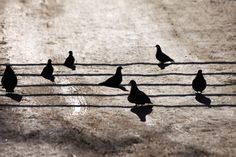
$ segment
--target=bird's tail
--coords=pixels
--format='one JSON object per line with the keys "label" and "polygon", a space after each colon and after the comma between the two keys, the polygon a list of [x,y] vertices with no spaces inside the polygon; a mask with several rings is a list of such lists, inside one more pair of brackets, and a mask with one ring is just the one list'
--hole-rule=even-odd
{"label": "bird's tail", "polygon": [[128,91],[125,87],[120,85],[119,87],[118,85],[118,88],[124,91]]}

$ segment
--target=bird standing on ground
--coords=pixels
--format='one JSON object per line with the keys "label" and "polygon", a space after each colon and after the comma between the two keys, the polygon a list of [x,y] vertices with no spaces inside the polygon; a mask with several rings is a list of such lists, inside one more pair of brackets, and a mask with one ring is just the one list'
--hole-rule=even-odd
{"label": "bird standing on ground", "polygon": [[143,92],[139,90],[135,81],[133,80],[130,81],[131,89],[130,94],[128,96],[128,98],[127,98],[130,103],[135,103],[137,107],[139,105],[144,105],[146,103],[152,103],[149,97]]}
{"label": "bird standing on ground", "polygon": [[5,70],[1,81],[3,88],[7,89],[6,90],[6,92],[13,93],[14,91],[15,86],[16,88],[17,82],[17,78],[13,70],[10,66],[11,65],[7,65]]}
{"label": "bird standing on ground", "polygon": [[65,66],[73,70],[75,70],[75,65],[74,64],[75,60],[73,56],[73,52],[71,51],[69,51],[69,55],[66,59],[64,63]]}
{"label": "bird standing on ground", "polygon": [[202,70],[198,70],[198,72],[196,76],[192,82],[192,87],[198,94],[198,92],[202,93],[205,89],[207,85],[206,80],[205,81],[204,77],[202,73]]}
{"label": "bird standing on ground", "polygon": [[174,60],[172,59],[164,53],[162,51],[160,46],[158,45],[156,45],[157,51],[156,52],[156,56],[157,60],[159,60],[161,64],[164,64],[166,62],[174,62]]}
{"label": "bird standing on ground", "polygon": [[53,73],[54,69],[52,65],[52,61],[53,60],[49,59],[46,66],[44,68],[42,72],[41,71],[41,76],[43,76],[43,77],[52,81],[54,81],[54,78]]}
{"label": "bird standing on ground", "polygon": [[105,81],[98,84],[101,85],[111,87],[115,87],[119,88],[122,81],[122,75],[121,70],[123,69],[120,65],[118,68],[117,66],[116,72],[113,76],[109,78]]}

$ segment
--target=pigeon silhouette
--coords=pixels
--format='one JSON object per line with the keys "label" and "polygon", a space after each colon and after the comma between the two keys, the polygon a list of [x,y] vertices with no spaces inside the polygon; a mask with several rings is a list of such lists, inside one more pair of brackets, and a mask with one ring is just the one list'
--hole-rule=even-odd
{"label": "pigeon silhouette", "polygon": [[157,60],[159,60],[161,64],[165,63],[166,62],[174,62],[174,60],[172,59],[164,53],[162,51],[160,46],[158,45],[156,45],[157,51],[156,52],[156,56]]}
{"label": "pigeon silhouette", "polygon": [[139,90],[135,81],[133,80],[130,81],[131,89],[130,94],[128,96],[128,98],[127,98],[130,103],[132,103],[136,104],[135,106],[141,105],[142,106],[146,103],[152,103],[149,97],[143,92]]}
{"label": "pigeon silhouette", "polygon": [[1,81],[3,88],[7,89],[6,90],[6,92],[11,93],[15,92],[14,91],[15,86],[16,88],[17,82],[17,78],[13,70],[10,66],[11,65],[7,65],[5,70]]}
{"label": "pigeon silhouette", "polygon": [[75,68],[76,68],[74,64],[75,60],[73,56],[73,52],[71,51],[69,51],[69,55],[66,59],[64,63],[65,66],[73,70],[75,70]]}
{"label": "pigeon silhouette", "polygon": [[195,99],[200,103],[201,103],[209,107],[210,109],[211,105],[211,99],[205,96],[201,93],[196,93]]}
{"label": "pigeon silhouette", "polygon": [[128,91],[125,89],[126,88],[120,85],[122,81],[122,75],[121,70],[123,69],[120,65],[118,68],[117,66],[116,72],[113,76],[107,79],[106,81],[99,83],[99,85],[110,87],[117,88],[119,88],[125,91]]}
{"label": "pigeon silhouette", "polygon": [[146,120],[146,116],[152,112],[153,111],[152,107],[153,109],[153,105],[147,105],[143,106],[140,106],[136,107],[136,106],[132,108],[131,109],[130,111],[136,114],[140,119],[140,121],[145,122]]}
{"label": "pigeon silhouette", "polygon": [[192,82],[192,87],[198,94],[198,92],[202,93],[205,89],[207,85],[206,81],[203,76],[202,71],[203,70],[198,70],[198,72],[196,76]]}
{"label": "pigeon silhouette", "polygon": [[53,71],[54,71],[52,64],[52,60],[50,59],[49,58],[47,65],[46,65],[41,73],[41,77],[42,76],[47,79],[52,81],[53,82],[54,82],[54,78],[55,79],[53,75]]}

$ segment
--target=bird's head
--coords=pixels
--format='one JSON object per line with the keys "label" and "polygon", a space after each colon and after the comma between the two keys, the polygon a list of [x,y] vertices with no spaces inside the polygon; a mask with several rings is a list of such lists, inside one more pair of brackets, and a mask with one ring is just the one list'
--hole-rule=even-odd
{"label": "bird's head", "polygon": [[198,74],[202,74],[202,70],[198,70]]}
{"label": "bird's head", "polygon": [[132,80],[128,83],[132,86],[136,86],[136,82],[133,80]]}
{"label": "bird's head", "polygon": [[8,65],[10,64],[6,65],[6,67],[5,71],[8,72],[13,72],[13,71],[10,65]]}
{"label": "bird's head", "polygon": [[158,45],[154,46],[159,50],[161,50],[161,47]]}
{"label": "bird's head", "polygon": [[120,72],[122,68],[123,69],[120,65],[118,68],[117,66],[117,70],[120,70]]}
{"label": "bird's head", "polygon": [[52,62],[52,60],[50,59],[48,59],[48,64],[51,64]]}
{"label": "bird's head", "polygon": [[73,55],[73,52],[71,51],[69,51],[69,55]]}

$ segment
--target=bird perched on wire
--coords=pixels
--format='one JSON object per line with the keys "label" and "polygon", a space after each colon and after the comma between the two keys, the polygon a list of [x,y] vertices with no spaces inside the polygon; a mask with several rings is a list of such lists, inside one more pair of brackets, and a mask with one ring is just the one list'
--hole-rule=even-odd
{"label": "bird perched on wire", "polygon": [[198,72],[196,76],[192,82],[192,87],[198,94],[198,92],[202,93],[205,89],[207,85],[206,80],[205,81],[204,77],[202,73],[202,70],[198,70]]}
{"label": "bird perched on wire", "polygon": [[162,51],[160,46],[158,45],[156,45],[157,50],[156,53],[156,58],[159,62],[160,60],[160,68],[163,69],[168,65],[164,65],[164,63],[169,62],[174,62],[174,60],[172,59],[164,53]]}
{"label": "bird perched on wire", "polygon": [[130,95],[129,93],[128,97],[129,98],[127,98],[130,103],[132,103],[136,104],[135,106],[141,105],[142,106],[146,103],[152,103],[149,97],[143,92],[139,90],[135,81],[133,80],[131,80],[129,84],[131,85]]}
{"label": "bird perched on wire", "polygon": [[75,68],[76,68],[74,64],[75,60],[73,56],[73,52],[71,51],[69,51],[69,55],[66,59],[64,63],[65,66],[73,70],[75,70]]}
{"label": "bird perched on wire", "polygon": [[42,76],[47,79],[52,80],[50,81],[54,82],[54,78],[55,79],[53,75],[53,73],[54,69],[52,65],[52,61],[53,60],[49,59],[46,66],[44,68],[41,73],[41,77]]}
{"label": "bird perched on wire", "polygon": [[17,84],[17,77],[14,72],[10,65],[7,65],[5,70],[1,81],[3,88],[7,89],[6,90],[6,92],[11,93],[13,93],[15,88]]}
{"label": "bird perched on wire", "polygon": [[122,74],[121,70],[123,69],[120,65],[118,68],[117,66],[116,73],[114,75],[103,82],[99,83],[99,85],[107,86],[108,87],[119,88],[125,91],[127,91],[122,85],[121,87],[122,78]]}

